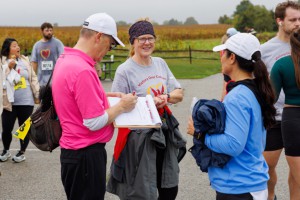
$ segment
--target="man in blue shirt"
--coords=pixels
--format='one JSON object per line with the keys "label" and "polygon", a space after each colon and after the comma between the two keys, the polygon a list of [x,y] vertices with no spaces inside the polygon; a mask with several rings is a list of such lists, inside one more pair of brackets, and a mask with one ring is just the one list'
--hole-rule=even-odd
{"label": "man in blue shirt", "polygon": [[32,66],[38,77],[39,84],[42,86],[42,85],[46,85],[54,68],[56,61],[61,53],[63,52],[64,48],[64,47],[63,43],[59,40],[53,37],[53,26],[49,23],[46,22],[41,25],[41,30],[43,37],[42,39],[34,44],[31,55],[31,62]]}

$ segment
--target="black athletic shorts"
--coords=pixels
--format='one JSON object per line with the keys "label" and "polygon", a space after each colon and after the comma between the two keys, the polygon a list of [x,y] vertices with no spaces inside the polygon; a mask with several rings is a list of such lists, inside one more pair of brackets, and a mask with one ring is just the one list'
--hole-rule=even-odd
{"label": "black athletic shorts", "polygon": [[282,119],[282,123],[281,125],[282,131],[283,141],[285,149],[285,155],[290,156],[300,156],[300,107],[287,107],[283,109]]}
{"label": "black athletic shorts", "polygon": [[284,147],[283,142],[281,127],[281,121],[277,121],[276,123],[271,129],[267,130],[266,144],[265,151],[273,151],[281,149]]}

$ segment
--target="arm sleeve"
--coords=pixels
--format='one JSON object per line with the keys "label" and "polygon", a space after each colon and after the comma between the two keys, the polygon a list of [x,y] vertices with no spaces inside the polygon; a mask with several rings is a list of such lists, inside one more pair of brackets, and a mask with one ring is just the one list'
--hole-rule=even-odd
{"label": "arm sleeve", "polygon": [[282,86],[282,82],[283,82],[280,70],[280,63],[278,62],[276,62],[273,67],[271,71],[270,77],[272,85],[275,91],[276,97],[278,99]]}
{"label": "arm sleeve", "polygon": [[[167,85],[172,85],[172,89],[171,90],[173,91],[175,89],[180,89],[182,88],[180,83],[177,80],[170,69],[165,61],[165,60],[162,59],[163,62],[167,71],[168,76]],[[171,91],[167,91],[170,92],[171,92]],[[170,83],[171,82],[173,83]]]}
{"label": "arm sleeve", "polygon": [[108,115],[106,111],[103,115],[93,118],[89,119],[83,119],[83,125],[87,127],[89,130],[94,131],[98,130],[102,128],[107,124],[108,120]]}
{"label": "arm sleeve", "polygon": [[64,51],[64,45],[59,39],[58,41],[58,55],[62,54]]}
{"label": "arm sleeve", "polygon": [[232,98],[225,104],[226,114],[226,125],[225,130],[223,134],[210,134],[212,135],[207,134],[205,139],[205,143],[209,149],[219,153],[223,153],[232,156],[236,156],[240,154],[243,150],[246,144],[249,129],[250,125],[250,116],[249,109],[245,106],[241,100]]}
{"label": "arm sleeve", "polygon": [[38,80],[37,76],[34,70],[33,69],[32,65],[30,63],[29,58],[24,56],[23,58],[29,68],[30,78],[30,84],[33,95],[35,99],[39,99],[40,86]]}
{"label": "arm sleeve", "polygon": [[36,54],[37,56],[37,51],[36,53],[37,50],[36,45],[35,43],[32,49],[30,61],[33,62],[38,62],[37,58]]}

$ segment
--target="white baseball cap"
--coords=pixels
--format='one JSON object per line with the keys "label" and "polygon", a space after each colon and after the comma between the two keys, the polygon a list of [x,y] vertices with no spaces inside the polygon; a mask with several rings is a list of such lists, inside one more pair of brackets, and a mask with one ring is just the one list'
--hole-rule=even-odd
{"label": "white baseball cap", "polygon": [[226,32],[227,36],[230,37],[238,33],[241,33],[239,32],[234,28],[228,28]]}
{"label": "white baseball cap", "polygon": [[117,36],[117,26],[115,21],[112,17],[105,13],[97,13],[88,17],[84,22],[82,27],[88,29],[93,30],[97,32],[100,32],[105,34],[110,35],[115,39],[118,44],[124,47],[126,46],[122,43],[122,42]]}
{"label": "white baseball cap", "polygon": [[260,51],[260,43],[258,39],[253,35],[249,33],[237,33],[228,39],[225,43],[226,44],[219,45],[213,48],[213,51],[216,52],[221,51],[227,49],[234,53],[235,54],[247,60],[252,60],[252,56],[256,51]]}

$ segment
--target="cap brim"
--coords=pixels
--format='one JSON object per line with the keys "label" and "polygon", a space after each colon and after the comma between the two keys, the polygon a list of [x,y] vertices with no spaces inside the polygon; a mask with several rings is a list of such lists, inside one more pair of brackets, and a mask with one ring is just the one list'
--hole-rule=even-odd
{"label": "cap brim", "polygon": [[214,53],[215,52],[221,51],[226,49],[226,45],[224,44],[216,46],[213,48]]}
{"label": "cap brim", "polygon": [[125,46],[122,42],[118,37],[112,35],[112,36],[118,44],[119,45],[121,45],[122,47],[126,47]]}

